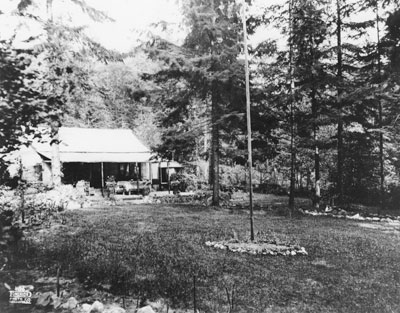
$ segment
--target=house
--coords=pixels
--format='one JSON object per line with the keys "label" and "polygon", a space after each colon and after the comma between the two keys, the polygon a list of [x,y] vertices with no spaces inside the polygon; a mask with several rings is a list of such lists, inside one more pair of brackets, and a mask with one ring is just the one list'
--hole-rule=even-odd
{"label": "house", "polygon": [[[104,188],[106,180],[112,177],[117,181],[147,180],[160,186],[168,180],[166,167],[171,168],[169,172],[171,176],[172,169],[182,167],[176,162],[153,162],[153,153],[128,129],[100,129],[80,128],[60,127],[59,132],[59,153],[62,171],[62,183],[75,185],[79,180],[89,181],[91,187],[98,188]],[[40,140],[36,140],[28,147],[20,148],[19,156],[23,169],[23,176],[27,181],[36,182],[41,182],[46,185],[52,185],[51,174],[52,147],[50,145],[50,134],[44,134]]]}

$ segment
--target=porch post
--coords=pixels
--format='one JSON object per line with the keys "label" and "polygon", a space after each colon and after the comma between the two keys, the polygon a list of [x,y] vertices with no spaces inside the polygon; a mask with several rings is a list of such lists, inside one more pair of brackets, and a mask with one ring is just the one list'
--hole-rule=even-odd
{"label": "porch post", "polygon": [[151,187],[153,188],[153,180],[152,165],[149,161],[148,165],[149,163],[149,175]]}
{"label": "porch post", "polygon": [[139,189],[139,174],[140,170],[139,167],[139,163],[137,162],[134,164],[136,165],[136,169],[137,183],[137,192],[138,196],[140,194]]}
{"label": "porch post", "polygon": [[162,174],[161,165],[161,160],[159,163],[158,173],[159,171],[159,188],[161,192],[162,186],[162,180],[161,182],[162,178]]}
{"label": "porch post", "polygon": [[92,165],[93,167],[92,163],[89,163],[89,187],[90,187],[92,180]]}
{"label": "porch post", "polygon": [[101,179],[102,193],[104,192],[104,165],[102,161],[101,163]]}
{"label": "porch post", "polygon": [[170,194],[171,187],[170,184],[170,174],[169,163],[169,159],[167,162],[167,172],[168,188],[168,193]]}

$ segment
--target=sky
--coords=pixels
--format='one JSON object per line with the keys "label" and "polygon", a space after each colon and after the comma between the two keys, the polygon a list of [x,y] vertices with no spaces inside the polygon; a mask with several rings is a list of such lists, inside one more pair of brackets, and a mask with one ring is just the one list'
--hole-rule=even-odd
{"label": "sky", "polygon": [[[110,17],[116,21],[99,23],[92,20],[76,5],[70,0],[53,0],[53,14],[55,22],[59,19],[71,26],[81,26],[85,27],[87,34],[95,40],[102,44],[107,48],[125,52],[137,45],[139,40],[145,38],[150,25],[162,21],[167,22],[171,28],[171,32],[164,32],[163,36],[167,39],[179,44],[184,39],[184,34],[183,30],[179,28],[179,22],[183,19],[176,0],[84,0],[88,5],[105,12]],[[0,9],[4,14],[0,15],[0,38],[10,38],[17,28],[19,28],[19,40],[21,43],[30,36],[38,34],[41,30],[41,26],[33,21],[26,27],[21,23],[21,19],[11,13],[15,11],[19,1],[17,0],[0,0]],[[29,9],[31,13],[42,18],[43,20],[47,20],[46,4],[46,0],[33,0],[33,4]],[[157,34],[161,32],[161,28],[152,27],[152,32]]]}
{"label": "sky", "polygon": [[[109,48],[113,47],[118,50],[127,50],[136,44],[135,41],[144,37],[139,33],[147,30],[149,25],[163,20],[169,23],[171,28],[170,34],[163,32],[162,35],[165,39],[178,44],[182,43],[185,35],[185,31],[179,28],[179,24],[182,19],[182,14],[179,8],[178,2],[183,0],[85,0],[94,7],[104,11],[111,17],[115,19],[115,23],[98,24],[88,29],[89,33],[97,40]],[[262,41],[268,39],[278,40],[278,46],[286,45],[286,41],[277,29],[263,27],[250,38],[250,44],[255,46]],[[267,6],[284,2],[286,0],[254,0],[253,5],[252,12],[256,12]],[[351,18],[355,21],[367,18],[367,13],[355,15]],[[369,40],[375,40],[375,34],[372,33]],[[151,31],[160,34],[160,29],[156,30]]]}
{"label": "sky", "polygon": [[[85,27],[87,34],[107,48],[122,52],[126,52],[148,38],[147,32],[151,31],[176,44],[182,43],[185,36],[185,30],[181,27],[182,13],[179,8],[178,2],[183,0],[84,0],[87,4],[105,13],[116,21],[99,23],[92,20],[76,5],[70,0],[53,0],[54,20],[62,19],[63,23],[68,23],[72,26],[81,26]],[[18,33],[20,42],[29,37],[42,31],[41,25],[33,22],[28,26],[20,25],[18,18],[9,14],[8,19],[4,14],[0,16],[0,38],[11,37],[16,26],[24,29]],[[281,36],[278,30],[271,29],[262,29],[250,39],[250,43],[254,45],[266,39],[276,39]],[[46,0],[33,0],[34,6],[30,8],[34,14],[40,16],[45,20],[47,16],[46,9]],[[0,11],[9,13],[15,10],[18,0],[0,0]],[[149,28],[150,25],[162,21],[166,21],[171,29],[166,32],[154,27]],[[284,0],[256,0],[256,6],[270,5],[281,2]]]}
{"label": "sky", "polygon": [[[98,23],[90,23],[88,33],[103,44],[108,48],[113,48],[117,50],[126,50],[132,47],[139,40],[145,36],[145,32],[148,31],[150,25],[162,21],[167,22],[173,31],[169,33],[163,33],[163,36],[172,41],[179,43],[183,40],[184,32],[179,27],[182,17],[179,7],[176,0],[87,0],[88,4],[107,13],[112,18],[116,21],[102,24]],[[151,32],[158,33],[162,30],[160,26],[157,30],[153,27]]]}
{"label": "sky", "polygon": [[[185,32],[180,26],[183,17],[179,7],[179,0],[86,0],[88,4],[105,12],[111,17],[115,19],[115,23],[108,23],[95,26],[89,30],[91,35],[108,47],[112,46],[120,50],[125,50],[132,46],[132,42],[136,37],[138,32],[148,29],[149,25],[162,21],[168,22],[172,30],[168,33],[162,32],[162,36],[169,41],[179,44],[183,42]],[[278,31],[269,29],[267,30],[258,32],[250,41],[255,44],[265,39],[266,33],[270,39],[277,39],[280,35]],[[284,0],[256,0],[254,3],[255,10],[266,5],[270,5],[282,2]],[[152,32],[158,32],[153,29]],[[128,40],[123,39],[128,37]]]}

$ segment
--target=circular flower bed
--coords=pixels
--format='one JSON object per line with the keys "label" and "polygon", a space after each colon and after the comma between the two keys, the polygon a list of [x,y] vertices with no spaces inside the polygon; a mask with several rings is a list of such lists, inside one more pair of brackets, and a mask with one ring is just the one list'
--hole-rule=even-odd
{"label": "circular flower bed", "polygon": [[271,255],[275,256],[279,255],[288,256],[304,255],[308,255],[308,254],[304,247],[293,245],[279,244],[266,241],[250,241],[240,242],[239,240],[233,239],[234,240],[222,241],[206,241],[206,246],[212,247],[233,252],[244,253],[255,255]]}

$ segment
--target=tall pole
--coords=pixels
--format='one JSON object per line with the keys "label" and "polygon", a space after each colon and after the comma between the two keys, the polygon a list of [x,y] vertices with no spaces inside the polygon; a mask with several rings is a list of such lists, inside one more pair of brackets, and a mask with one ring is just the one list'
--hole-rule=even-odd
{"label": "tall pole", "polygon": [[251,132],[251,117],[250,106],[251,108],[250,99],[249,76],[248,56],[247,43],[247,33],[246,22],[245,7],[245,3],[243,0],[243,15],[242,19],[243,25],[244,45],[245,61],[245,75],[246,97],[246,104],[247,126],[247,136],[248,158],[249,180],[249,187],[250,221],[250,237],[251,241],[254,241],[254,228],[253,205],[253,198],[252,175],[252,145],[251,141],[252,137]]}

